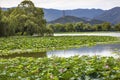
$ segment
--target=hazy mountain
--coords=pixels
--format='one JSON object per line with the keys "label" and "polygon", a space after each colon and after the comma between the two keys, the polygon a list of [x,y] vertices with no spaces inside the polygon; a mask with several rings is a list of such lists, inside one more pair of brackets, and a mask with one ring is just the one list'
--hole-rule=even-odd
{"label": "hazy mountain", "polygon": [[[79,18],[84,17],[88,18],[92,18],[101,14],[105,12],[105,10],[97,9],[76,9],[72,10],[64,10],[65,16],[74,16]],[[44,9],[45,17],[45,18],[47,21],[51,21],[59,18],[63,16],[63,10],[49,9]]]}
{"label": "hazy mountain", "polygon": [[98,16],[94,17],[94,19],[105,21],[113,23],[113,24],[120,23],[120,7],[117,7],[113,8],[104,12],[104,13]]}
{"label": "hazy mountain", "polygon": [[62,15],[62,11],[61,10],[51,9],[44,9],[44,14],[45,18],[47,21],[51,21],[61,17]]}
{"label": "hazy mountain", "polygon": [[48,22],[49,23],[53,23],[51,24],[58,23],[63,23],[61,24],[68,23],[72,23],[81,22],[93,24],[98,24],[103,23],[103,21],[95,20],[96,19],[86,20],[86,17],[85,19],[76,17],[74,16],[64,16],[66,17],[61,17],[55,20]]}
{"label": "hazy mountain", "polygon": [[2,8],[3,11],[5,11],[9,9],[10,8]]}
{"label": "hazy mountain", "polygon": [[70,22],[68,23],[80,22],[80,21],[85,22],[85,20],[84,19],[72,16],[64,16],[66,17],[61,17],[55,20],[48,22],[51,23],[67,23]]}

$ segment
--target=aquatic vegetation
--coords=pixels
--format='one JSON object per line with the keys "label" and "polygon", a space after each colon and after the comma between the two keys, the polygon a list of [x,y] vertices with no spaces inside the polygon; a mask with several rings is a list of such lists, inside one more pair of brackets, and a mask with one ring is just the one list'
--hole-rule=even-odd
{"label": "aquatic vegetation", "polygon": [[46,57],[42,58],[33,58],[32,56],[28,58],[22,57],[13,58],[9,59],[2,59],[3,56],[7,56],[15,54],[15,55],[18,54],[30,53],[27,55],[33,54],[37,52],[46,51],[51,50],[68,48],[86,46],[91,46],[100,43],[106,43],[110,42],[111,43],[115,42],[119,42],[119,38],[113,37],[102,37],[90,36],[68,37],[19,37],[15,36],[17,37],[0,38],[0,57],[1,55],[0,62],[0,80],[119,80],[120,78],[120,63],[119,59],[116,59],[112,57],[102,57],[92,56],[94,57],[82,56],[83,57],[76,56],[68,58],[53,57],[49,58]]}
{"label": "aquatic vegetation", "polygon": [[74,37],[76,36],[55,37],[29,37],[13,36],[15,37],[1,38],[0,39],[0,56],[4,56],[3,55],[5,56],[14,54],[18,53],[17,54],[37,52],[42,52],[51,50],[60,49],[80,47],[84,45],[85,46],[91,46],[96,44],[99,43],[108,42],[106,43],[111,42],[115,42],[119,41],[119,39],[115,37],[108,37],[104,36],[106,37],[101,36],[103,37],[98,36],[100,37],[96,36],[82,36]]}
{"label": "aquatic vegetation", "polygon": [[22,57],[10,59],[0,59],[0,80],[119,80],[120,78],[120,62],[119,60],[112,57],[101,57],[93,56],[95,57],[81,56],[83,57],[73,56],[75,57],[65,58],[60,58],[56,57],[48,58],[24,58]]}

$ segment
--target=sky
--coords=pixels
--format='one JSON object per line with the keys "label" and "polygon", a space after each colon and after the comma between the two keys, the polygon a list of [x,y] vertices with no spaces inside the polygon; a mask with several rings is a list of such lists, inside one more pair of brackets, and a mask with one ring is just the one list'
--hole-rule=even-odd
{"label": "sky", "polygon": [[[80,8],[84,9],[88,8],[89,9],[93,8],[97,9],[101,9],[106,10],[110,9],[114,7],[120,7],[120,0],[31,0],[35,5],[37,7],[46,8],[50,8],[63,10],[70,9],[76,9]],[[7,7],[5,8],[15,7],[21,2],[24,0],[0,0],[0,7]]]}

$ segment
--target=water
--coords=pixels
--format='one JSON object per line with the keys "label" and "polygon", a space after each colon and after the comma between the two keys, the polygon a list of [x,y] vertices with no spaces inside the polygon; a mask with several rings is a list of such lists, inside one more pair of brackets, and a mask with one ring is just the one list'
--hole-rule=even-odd
{"label": "water", "polygon": [[53,56],[64,57],[69,57],[77,55],[81,56],[86,55],[93,56],[97,55],[102,56],[110,56],[117,57],[115,53],[114,55],[113,53],[118,52],[120,53],[120,44],[101,44],[94,46],[90,47],[86,47],[76,48],[65,50],[58,50],[47,52],[47,56],[49,57]]}
{"label": "water", "polygon": [[115,52],[116,52],[120,53],[120,44],[100,44],[95,46],[89,47],[84,47],[78,48],[74,48],[66,50],[57,50],[46,52],[28,53],[18,54],[14,54],[7,56],[0,56],[0,58],[7,58],[8,60],[8,58],[23,57],[35,57],[33,58],[48,57],[56,56],[61,57],[69,57],[77,55],[81,56],[86,55],[93,56],[97,55],[104,56],[110,56],[117,57],[116,54],[112,54]]}
{"label": "water", "polygon": [[58,33],[54,34],[54,36],[109,36],[116,37],[120,37],[120,32],[106,32],[102,33],[67,33],[69,34],[65,33],[60,34]]}
{"label": "water", "polygon": [[48,56],[46,54],[46,52],[41,52],[37,53],[39,52],[36,52],[32,53],[26,53],[16,54],[18,53],[7,56],[0,56],[0,58],[4,58],[8,59],[9,58],[22,57],[32,57],[37,58],[44,57]]}

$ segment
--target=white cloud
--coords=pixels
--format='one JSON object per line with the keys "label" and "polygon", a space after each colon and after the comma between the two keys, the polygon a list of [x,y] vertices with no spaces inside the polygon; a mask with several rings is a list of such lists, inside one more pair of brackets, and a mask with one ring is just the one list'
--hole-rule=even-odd
{"label": "white cloud", "polygon": [[[49,8],[62,9],[69,9],[84,8],[97,8],[108,9],[112,8],[116,6],[120,6],[120,0],[32,0],[35,4],[37,7]],[[21,1],[24,1],[22,0],[0,0],[0,6],[3,7],[14,7],[18,5]]]}

